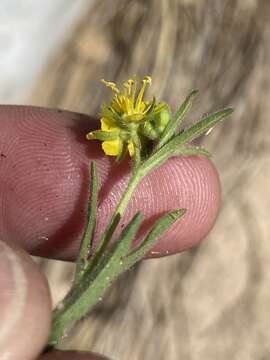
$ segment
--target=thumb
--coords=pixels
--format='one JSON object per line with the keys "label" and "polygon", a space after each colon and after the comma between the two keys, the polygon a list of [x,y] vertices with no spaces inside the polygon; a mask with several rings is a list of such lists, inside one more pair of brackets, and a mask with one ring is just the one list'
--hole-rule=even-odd
{"label": "thumb", "polygon": [[72,351],[60,351],[56,350],[51,352],[47,353],[40,358],[39,360],[109,360],[109,359],[97,354],[91,353],[80,352]]}
{"label": "thumb", "polygon": [[35,359],[40,353],[46,343],[49,332],[51,320],[51,301],[46,279],[41,273],[36,265],[28,254],[12,245],[0,241],[0,355],[0,359],[16,360],[20,359],[25,360]]}

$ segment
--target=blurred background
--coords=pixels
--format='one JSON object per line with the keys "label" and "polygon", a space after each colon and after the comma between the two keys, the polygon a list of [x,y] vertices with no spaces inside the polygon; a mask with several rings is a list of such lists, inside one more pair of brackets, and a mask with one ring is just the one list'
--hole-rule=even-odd
{"label": "blurred background", "polygon": [[[270,292],[269,288],[270,274],[269,175],[270,59],[270,0],[132,0],[48,0],[42,3],[34,0],[0,0],[0,62],[1,76],[0,99],[1,103],[16,103],[67,109],[97,115],[102,97],[108,94],[99,83],[100,78],[120,81],[134,74],[141,76],[151,74],[154,79],[152,91],[175,108],[192,88],[199,88],[201,94],[187,120],[193,123],[201,114],[229,105],[236,109],[232,117],[201,141],[213,154],[213,160],[219,171],[223,189],[223,206],[215,227],[206,240],[193,250],[168,258],[143,262],[122,277],[85,321],[79,324],[68,339],[62,343],[62,347],[96,351],[120,360],[218,360],[270,360]],[[50,281],[55,302],[62,298],[70,284],[73,265],[62,262],[38,260]]]}

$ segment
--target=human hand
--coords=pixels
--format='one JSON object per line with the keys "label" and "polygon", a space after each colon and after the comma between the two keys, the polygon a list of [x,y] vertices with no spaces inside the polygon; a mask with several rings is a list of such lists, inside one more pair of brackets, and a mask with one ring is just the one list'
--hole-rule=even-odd
{"label": "human hand", "polygon": [[[0,240],[0,283],[0,359],[11,360],[18,359],[25,360],[36,359],[46,344],[50,328],[51,300],[46,280],[28,254],[70,260],[75,260],[85,223],[87,203],[88,171],[90,160],[95,159],[101,180],[101,188],[99,202],[97,234],[100,234],[108,221],[128,179],[130,167],[127,162],[114,166],[109,158],[103,156],[97,144],[85,141],[85,134],[96,126],[96,122],[88,117],[72,113],[25,107],[1,106],[0,114]],[[210,161],[204,157],[173,158],[144,179],[137,189],[124,218],[124,223],[139,207],[145,217],[142,235],[149,229],[157,217],[170,210],[181,207],[188,209],[186,215],[168,230],[149,256],[160,256],[179,252],[196,244],[209,232],[217,215],[220,199],[220,188],[217,173]],[[39,357],[44,360],[76,359],[99,359],[94,355],[52,352]]]}

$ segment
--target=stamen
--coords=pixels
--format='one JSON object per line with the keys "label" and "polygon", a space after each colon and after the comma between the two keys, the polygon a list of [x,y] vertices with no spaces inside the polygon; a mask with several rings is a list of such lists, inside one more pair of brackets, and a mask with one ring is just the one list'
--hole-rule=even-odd
{"label": "stamen", "polygon": [[148,86],[151,86],[152,80],[153,79],[149,76],[147,76],[142,80],[145,82],[148,84],[150,85]]}
{"label": "stamen", "polygon": [[132,83],[131,96],[131,102],[133,111],[135,110],[134,107],[135,99],[137,88],[137,82],[135,78],[134,77],[133,85]]}
{"label": "stamen", "polygon": [[107,81],[103,79],[100,81],[106,86],[110,88],[111,88],[112,91],[116,93],[120,93],[120,92],[115,83],[113,82]]}
{"label": "stamen", "polygon": [[144,94],[146,86],[147,85],[151,86],[151,82],[152,80],[150,76],[146,76],[142,81],[142,86],[137,97],[135,108],[136,111],[139,111],[140,109],[141,104]]}
{"label": "stamen", "polygon": [[134,83],[134,80],[132,79],[131,79],[127,80],[127,81],[123,83],[124,88],[126,88],[123,90],[127,90],[126,95],[127,96],[129,97],[131,94],[132,87]]}

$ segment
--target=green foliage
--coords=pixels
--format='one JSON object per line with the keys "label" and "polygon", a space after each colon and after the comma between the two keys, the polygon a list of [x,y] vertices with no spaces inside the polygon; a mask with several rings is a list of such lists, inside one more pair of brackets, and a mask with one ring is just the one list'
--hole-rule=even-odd
{"label": "green foliage", "polygon": [[[53,316],[52,332],[49,340],[48,347],[54,347],[73,324],[87,314],[101,298],[105,291],[118,276],[143,258],[150,250],[163,233],[186,213],[187,209],[178,209],[168,213],[159,219],[152,228],[144,240],[137,247],[132,248],[135,238],[143,219],[143,215],[139,211],[124,229],[117,241],[112,244],[112,239],[128,204],[138,184],[149,172],[163,164],[167,160],[174,156],[183,156],[198,155],[209,156],[208,150],[190,145],[190,142],[205,133],[223,119],[232,113],[231,107],[224,109],[208,116],[181,132],[177,131],[198,92],[197,90],[193,90],[180,107],[176,114],[169,119],[171,113],[169,107],[155,114],[160,118],[152,120],[160,126],[158,130],[148,124],[145,130],[149,138],[152,138],[154,142],[151,151],[144,151],[143,145],[135,143],[135,160],[133,164],[133,172],[128,185],[109,223],[95,249],[93,245],[96,223],[98,188],[98,181],[95,163],[91,163],[90,176],[90,191],[87,226],[81,243],[80,252],[77,263],[73,286],[70,291],[54,311]],[[101,140],[108,140],[107,135],[98,130],[94,135]],[[102,112],[111,110],[107,107]],[[108,136],[114,136],[113,132]],[[124,149],[125,154],[128,149]]]}

